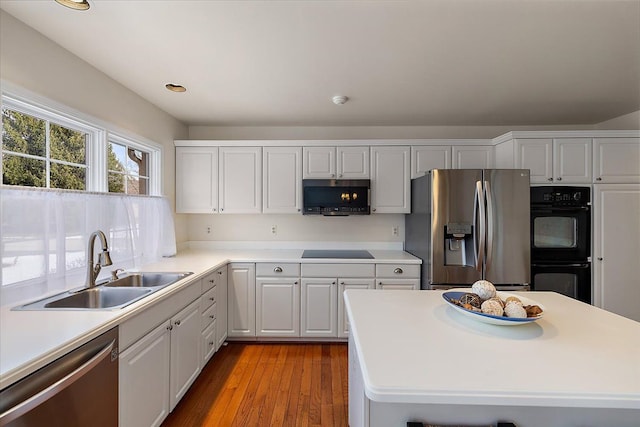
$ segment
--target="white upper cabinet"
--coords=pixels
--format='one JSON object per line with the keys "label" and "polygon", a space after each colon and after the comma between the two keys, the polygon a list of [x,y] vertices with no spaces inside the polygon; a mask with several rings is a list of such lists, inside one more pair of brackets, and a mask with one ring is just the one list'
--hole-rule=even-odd
{"label": "white upper cabinet", "polygon": [[356,147],[336,147],[337,156],[336,154],[337,177],[340,179],[369,179],[370,173],[369,146],[360,146]]}
{"label": "white upper cabinet", "polygon": [[555,139],[553,143],[554,149],[554,156],[553,177],[556,182],[585,183],[591,183],[592,153],[592,142],[591,138],[565,138],[561,139]]}
{"label": "white upper cabinet", "polygon": [[372,177],[371,188],[371,213],[409,213],[411,208],[410,197],[410,146],[372,146],[371,151],[371,173]]}
{"label": "white upper cabinet", "polygon": [[596,138],[594,141],[594,182],[599,183],[640,183],[640,138]]}
{"label": "white upper cabinet", "polygon": [[335,147],[303,147],[303,179],[309,179],[336,178],[336,151]]}
{"label": "white upper cabinet", "polygon": [[219,152],[219,193],[220,201],[219,205],[220,213],[260,213],[262,209],[262,147],[220,147]]}
{"label": "white upper cabinet", "polygon": [[452,146],[452,153],[453,158],[452,167],[455,169],[484,169],[493,168],[494,160],[493,146]]}
{"label": "white upper cabinet", "polygon": [[555,182],[578,183],[591,183],[591,167],[592,161],[591,138],[565,138],[553,139],[549,138],[531,139],[515,139],[515,168],[531,170],[530,183],[548,183]]}
{"label": "white upper cabinet", "polygon": [[369,146],[363,146],[345,147],[324,146],[320,147],[304,147],[303,152],[303,179],[367,179],[370,177],[369,166]]}
{"label": "white upper cabinet", "polygon": [[302,157],[302,147],[264,147],[263,152],[263,200],[262,213],[297,213],[301,211]]}
{"label": "white upper cabinet", "polygon": [[451,169],[451,156],[452,150],[451,146],[411,146],[411,179],[417,178],[424,175],[428,174],[431,169]]}
{"label": "white upper cabinet", "polygon": [[213,213],[218,211],[218,147],[176,147],[176,213]]}

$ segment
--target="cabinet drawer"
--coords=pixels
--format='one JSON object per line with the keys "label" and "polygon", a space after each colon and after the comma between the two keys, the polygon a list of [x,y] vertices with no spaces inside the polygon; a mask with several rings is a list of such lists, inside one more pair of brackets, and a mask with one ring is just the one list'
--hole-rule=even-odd
{"label": "cabinet drawer", "polygon": [[300,277],[300,264],[296,263],[256,263],[256,276],[259,277]]}
{"label": "cabinet drawer", "polygon": [[208,361],[212,357],[216,350],[216,325],[214,321],[210,326],[203,331],[201,337],[202,341],[201,352],[201,366],[203,367]]}
{"label": "cabinet drawer", "polygon": [[217,315],[217,304],[213,303],[215,304],[212,305],[201,314],[201,324],[202,330],[206,328],[216,319]]}
{"label": "cabinet drawer", "polygon": [[217,298],[217,287],[213,286],[215,287],[212,288],[201,296],[200,301],[200,311],[203,312],[213,304],[216,302]]}
{"label": "cabinet drawer", "polygon": [[216,286],[216,277],[219,275],[214,272],[214,273],[210,274],[206,276],[202,279],[201,287],[202,293],[204,293]]}
{"label": "cabinet drawer", "polygon": [[419,278],[420,272],[420,266],[412,264],[376,264],[376,277],[403,278]]}
{"label": "cabinet drawer", "polygon": [[327,277],[331,278],[366,277],[374,277],[375,273],[375,264],[327,264],[323,263],[317,264],[302,264],[301,269],[302,277]]}

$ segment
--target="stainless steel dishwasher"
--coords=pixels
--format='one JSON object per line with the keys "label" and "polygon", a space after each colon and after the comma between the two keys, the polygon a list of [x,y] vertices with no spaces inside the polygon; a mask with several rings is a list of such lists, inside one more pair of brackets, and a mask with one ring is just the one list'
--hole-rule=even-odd
{"label": "stainless steel dishwasher", "polygon": [[76,426],[80,427],[93,426],[113,427],[118,425],[118,328],[116,327],[88,342],[0,392],[0,426],[22,427],[49,426]]}

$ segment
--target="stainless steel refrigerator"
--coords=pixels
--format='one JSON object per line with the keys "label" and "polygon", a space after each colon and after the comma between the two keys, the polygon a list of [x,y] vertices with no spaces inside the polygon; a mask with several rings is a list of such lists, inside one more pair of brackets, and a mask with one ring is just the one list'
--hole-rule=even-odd
{"label": "stainless steel refrigerator", "polygon": [[530,211],[529,170],[511,169],[435,169],[425,176],[412,180],[411,197],[411,214],[406,215],[405,228],[405,250],[423,260],[421,279],[421,289],[444,289],[469,286],[481,278],[490,281],[500,289],[528,289],[530,281]]}

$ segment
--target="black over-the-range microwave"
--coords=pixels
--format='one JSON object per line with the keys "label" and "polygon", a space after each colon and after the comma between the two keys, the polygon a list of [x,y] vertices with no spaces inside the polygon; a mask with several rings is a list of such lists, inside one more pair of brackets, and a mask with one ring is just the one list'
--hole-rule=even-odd
{"label": "black over-the-range microwave", "polygon": [[303,215],[310,215],[340,216],[351,215],[366,215],[370,214],[370,179],[364,179],[346,180],[326,179],[303,179]]}

